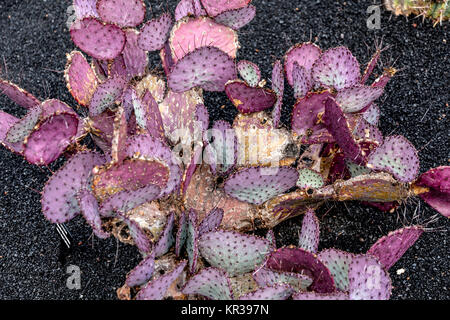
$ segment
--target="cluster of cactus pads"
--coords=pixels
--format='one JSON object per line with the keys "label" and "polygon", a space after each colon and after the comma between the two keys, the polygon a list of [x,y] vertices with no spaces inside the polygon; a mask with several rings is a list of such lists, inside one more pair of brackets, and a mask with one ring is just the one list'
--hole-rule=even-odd
{"label": "cluster of cactus pads", "polygon": [[403,15],[407,16],[412,14],[426,18],[431,18],[436,26],[438,23],[442,24],[442,22],[450,19],[450,6],[448,0],[384,0],[385,7],[396,15]]}
{"label": "cluster of cactus pads", "polygon": [[[81,213],[98,238],[107,238],[112,234],[124,242],[136,245],[144,260],[129,273],[124,286],[117,291],[120,299],[203,299],[388,299],[392,290],[388,270],[423,233],[423,227],[413,226],[395,231],[377,241],[366,254],[353,254],[334,249],[318,251],[319,222],[313,211],[327,201],[357,200],[384,210],[391,210],[410,197],[419,196],[447,218],[450,214],[450,167],[434,168],[419,177],[419,159],[414,146],[402,136],[384,137],[377,127],[381,109],[374,103],[394,74],[394,69],[388,69],[371,84],[367,84],[382,51],[378,49],[362,74],[357,60],[346,47],[323,50],[313,43],[298,44],[289,49],[284,58],[274,63],[270,89],[257,65],[249,61],[236,61],[239,46],[237,30],[254,19],[256,10],[249,0],[181,0],[173,16],[167,13],[144,23],[146,9],[142,0],[73,0],[77,18],[70,30],[74,44],[91,57],[90,63],[80,50],[69,53],[65,76],[68,88],[79,105],[88,109],[88,117],[82,118],[63,102],[56,100],[41,101],[17,86],[1,80],[0,91],[29,111],[22,120],[0,111],[0,142],[12,151],[22,155],[32,164],[47,165],[70,149],[71,157],[49,180],[42,191],[42,212],[51,223],[66,223]],[[210,125],[208,111],[203,102],[203,91],[224,91],[239,112],[232,124],[221,120]],[[298,247],[277,248],[272,228],[282,221],[304,214]],[[290,128],[280,122],[286,78],[296,97]],[[159,51],[164,74],[152,72],[148,60],[148,51]],[[259,228],[270,229],[265,239],[245,233]],[[79,142],[89,134],[97,149],[91,150]]]}

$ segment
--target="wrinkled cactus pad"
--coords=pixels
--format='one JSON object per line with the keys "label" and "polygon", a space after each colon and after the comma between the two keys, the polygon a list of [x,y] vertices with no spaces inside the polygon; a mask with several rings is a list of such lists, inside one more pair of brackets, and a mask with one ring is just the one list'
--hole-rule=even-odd
{"label": "wrinkled cactus pad", "polygon": [[187,282],[182,291],[185,294],[201,295],[210,299],[215,300],[232,300],[233,296],[231,287],[230,282],[226,273],[220,269],[212,268],[205,268],[195,275]]}
{"label": "wrinkled cactus pad", "polygon": [[316,253],[318,249],[319,241],[320,230],[319,225],[319,221],[315,214],[313,210],[308,210],[308,212],[304,215],[302,224],[302,228],[299,236],[299,240],[298,247],[312,253]]}
{"label": "wrinkled cactus pad", "polygon": [[289,272],[312,275],[313,279],[313,283],[311,284],[310,289],[319,293],[332,293],[335,289],[334,281],[329,270],[315,255],[300,248],[283,248],[271,253],[266,259],[265,266],[270,269],[278,271]]}
{"label": "wrinkled cactus pad", "polygon": [[390,136],[385,139],[383,144],[374,151],[369,157],[367,165],[370,168],[375,170],[386,171],[390,173],[397,179],[402,182],[409,182],[414,180],[417,176],[419,169],[419,161],[416,149],[407,139],[402,136]]}
{"label": "wrinkled cactus pad", "polygon": [[374,257],[370,255],[363,255],[359,256],[353,257],[349,267],[349,297],[353,300],[387,300],[390,298],[392,287],[390,278],[380,262]]}
{"label": "wrinkled cactus pad", "polygon": [[164,274],[157,278],[152,280],[144,287],[139,292],[136,297],[136,300],[162,300],[170,286],[179,278],[183,271],[188,261],[181,261],[175,268],[169,272]]}
{"label": "wrinkled cactus pad", "polygon": [[155,267],[155,254],[153,250],[152,253],[146,257],[132,270],[131,270],[127,276],[126,283],[129,287],[133,287],[142,285],[149,281],[153,275]]}
{"label": "wrinkled cactus pad", "polygon": [[95,18],[89,17],[72,24],[70,31],[71,37],[74,43],[84,52],[97,59],[103,60],[114,59],[121,53],[124,48],[126,40],[125,34],[118,26],[111,24],[105,24]]}
{"label": "wrinkled cactus pad", "polygon": [[116,24],[122,27],[134,27],[142,23],[144,19],[145,13],[145,4],[143,0],[97,0],[97,11],[102,20],[106,22]]}
{"label": "wrinkled cactus pad", "polygon": [[295,168],[287,167],[276,167],[272,168],[260,167],[251,167],[237,172],[232,175],[226,180],[224,188],[225,192],[230,196],[239,200],[255,204],[261,204],[282,193],[290,189],[295,186],[298,179],[298,173]]}
{"label": "wrinkled cactus pad", "polygon": [[337,47],[325,51],[315,63],[312,68],[312,79],[324,86],[335,88],[337,90],[341,90],[352,86],[360,82],[360,67],[358,61],[346,47]]}
{"label": "wrinkled cactus pad", "polygon": [[80,105],[87,106],[89,103],[98,85],[98,79],[88,62],[81,52],[77,51],[73,51],[70,55],[67,56],[67,63],[65,71],[65,76],[67,88],[74,98]]}
{"label": "wrinkled cactus pad", "polygon": [[225,85],[228,81],[236,78],[236,72],[234,62],[226,53],[215,47],[202,47],[187,54],[172,68],[171,72],[168,76],[168,85],[174,92],[183,92],[198,86],[207,91],[225,91]]}
{"label": "wrinkled cactus pad", "polygon": [[233,104],[241,113],[245,114],[249,113],[253,113],[265,110],[271,107],[275,104],[276,100],[276,94],[272,91],[268,89],[260,88],[254,88],[248,85],[244,82],[239,80],[233,80],[235,81],[228,82],[225,86],[225,91],[228,97]]}
{"label": "wrinkled cactus pad", "polygon": [[376,257],[382,264],[386,270],[390,269],[404,254],[413,244],[417,241],[424,231],[420,226],[412,226],[396,230],[381,238],[369,249],[367,253],[372,255]]}
{"label": "wrinkled cactus pad", "polygon": [[141,29],[138,41],[138,45],[143,49],[147,51],[154,51],[162,49],[168,39],[170,30],[174,22],[172,16],[168,13],[164,13],[158,18],[153,19],[145,23]]}
{"label": "wrinkled cactus pad", "polygon": [[202,235],[199,240],[199,250],[202,256],[211,266],[225,270],[231,276],[242,274],[254,270],[256,266],[262,262],[265,256],[269,253],[271,244],[268,240],[253,236],[230,231],[218,230]]}
{"label": "wrinkled cactus pad", "polygon": [[46,218],[53,223],[63,223],[68,221],[80,213],[80,208],[76,197],[80,189],[87,188],[92,169],[97,165],[102,165],[104,161],[104,157],[94,152],[83,151],[74,156],[60,169],[51,177],[44,187],[42,194],[42,210]]}
{"label": "wrinkled cactus pad", "polygon": [[252,21],[256,14],[256,8],[252,5],[244,8],[229,10],[222,13],[215,17],[214,20],[218,23],[225,25],[235,30],[237,30],[248,24],[248,23]]}

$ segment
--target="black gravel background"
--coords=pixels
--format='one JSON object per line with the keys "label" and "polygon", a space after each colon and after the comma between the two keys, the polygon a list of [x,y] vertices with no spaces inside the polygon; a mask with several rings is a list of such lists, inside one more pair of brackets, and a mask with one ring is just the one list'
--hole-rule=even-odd
{"label": "black gravel background", "polygon": [[[258,10],[257,18],[240,32],[241,49],[238,58],[249,59],[259,64],[266,78],[270,79],[271,64],[294,43],[312,40],[324,49],[340,45],[348,46],[361,63],[369,61],[376,40],[384,39],[384,44],[392,47],[384,55],[383,63],[387,66],[394,62],[401,71],[388,86],[382,100],[381,128],[384,134],[404,134],[420,151],[421,171],[440,165],[448,165],[450,160],[449,101],[449,40],[448,24],[433,29],[431,22],[394,16],[381,8],[381,30],[369,30],[366,25],[366,9],[373,1],[314,1],[253,0]],[[77,243],[71,253],[64,252],[55,227],[45,220],[40,211],[40,198],[39,193],[50,174],[62,164],[63,158],[48,169],[35,167],[0,146],[0,299],[116,299],[115,290],[123,284],[126,273],[139,262],[139,254],[133,247],[117,243],[115,239],[101,240],[92,238],[90,229],[78,218],[67,224]],[[428,223],[436,213],[423,202],[411,199],[395,213],[385,213],[353,203],[328,205],[319,211],[322,235],[320,248],[335,247],[359,253],[368,249],[379,237],[396,228],[414,223],[426,223],[431,230],[420,239],[391,270],[394,289],[392,299],[449,299],[449,221],[442,217],[432,223]],[[74,48],[67,29],[69,0],[1,0],[0,5],[0,54],[1,76],[19,84],[41,98],[59,98],[75,107],[75,103],[66,89],[62,74],[66,61],[65,55]],[[230,120],[236,113],[223,94],[207,95],[206,103],[214,119],[222,118]],[[275,229],[279,245],[294,244],[301,224],[301,217],[287,222]],[[82,269],[82,290],[69,290],[66,286],[66,267],[73,264]],[[0,108],[17,116],[24,116],[24,111],[4,98],[0,98]],[[161,6],[153,5],[153,15],[167,9],[174,10],[177,1],[167,1]],[[293,99],[286,99],[283,121],[288,123]],[[405,268],[404,274],[397,275],[396,270]],[[160,63],[153,54],[153,64]],[[225,110],[218,108],[225,104]]]}

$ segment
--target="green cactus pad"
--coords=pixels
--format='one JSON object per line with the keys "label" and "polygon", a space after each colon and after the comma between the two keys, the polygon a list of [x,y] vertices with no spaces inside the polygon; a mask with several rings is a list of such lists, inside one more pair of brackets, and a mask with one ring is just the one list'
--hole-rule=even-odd
{"label": "green cactus pad", "polygon": [[318,253],[318,259],[329,269],[337,287],[339,290],[347,292],[349,289],[349,275],[348,273],[350,264],[354,255],[337,249],[331,249],[326,249]]}
{"label": "green cactus pad", "polygon": [[261,73],[259,67],[255,64],[249,61],[245,60],[242,60],[237,63],[237,69],[240,75],[245,82],[252,87],[256,87],[259,83],[261,79]]}
{"label": "green cactus pad", "polygon": [[214,267],[223,269],[231,276],[245,273],[254,270],[256,266],[263,262],[265,256],[269,253],[271,244],[268,240],[249,235],[237,233],[238,232],[218,230],[202,235],[199,240],[199,250],[202,256],[208,263]]}
{"label": "green cactus pad", "polygon": [[321,174],[311,169],[307,168],[302,168],[304,169],[299,170],[299,177],[296,184],[301,189],[316,189],[320,188],[325,185],[324,184],[324,180]]}
{"label": "green cactus pad", "polygon": [[390,136],[385,139],[383,144],[370,154],[367,165],[367,167],[375,170],[386,171],[390,173],[401,182],[411,182],[417,177],[419,169],[419,161],[416,149],[407,139],[402,136]]}
{"label": "green cactus pad", "polygon": [[209,299],[216,300],[232,300],[233,296],[231,287],[230,282],[226,273],[220,269],[212,268],[206,268],[201,270],[198,274],[194,275],[186,284],[181,291],[185,294],[201,295]]}

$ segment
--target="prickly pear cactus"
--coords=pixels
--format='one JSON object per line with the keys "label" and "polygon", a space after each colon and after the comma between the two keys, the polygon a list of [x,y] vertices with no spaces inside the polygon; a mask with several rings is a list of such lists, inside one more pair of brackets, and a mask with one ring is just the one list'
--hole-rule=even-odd
{"label": "prickly pear cactus", "polygon": [[[55,99],[41,101],[14,84],[0,80],[0,91],[28,111],[21,119],[0,111],[0,143],[35,165],[47,165],[63,154],[70,159],[47,181],[42,193],[42,212],[51,223],[66,223],[80,214],[98,237],[103,239],[112,234],[123,242],[136,245],[144,259],[128,274],[117,294],[123,299],[295,299],[389,299],[392,287],[388,271],[425,230],[421,225],[395,231],[380,239],[364,254],[354,254],[331,248],[320,250],[320,220],[314,210],[328,201],[359,201],[381,207],[419,196],[445,216],[449,215],[449,167],[434,168],[419,177],[419,157],[413,144],[401,136],[384,137],[378,126],[381,104],[377,102],[395,71],[387,72],[371,84],[367,82],[379,59],[382,50],[378,49],[362,74],[357,60],[347,47],[323,49],[310,42],[293,45],[282,59],[274,62],[270,89],[257,64],[246,60],[237,61],[239,29],[254,19],[255,9],[250,0],[180,0],[173,17],[169,12],[145,22],[146,8],[142,0],[100,0],[96,1],[74,1],[77,17],[70,29],[71,38],[78,49],[68,54],[64,76],[68,90],[87,116],[83,118],[65,103]],[[211,124],[203,95],[207,91],[223,92],[238,112],[233,122],[220,120]],[[272,228],[286,220],[304,214],[297,246],[277,248]],[[286,79],[294,95],[290,127],[280,122]],[[163,70],[157,73],[148,58],[149,51],[159,51]],[[378,270],[380,285],[372,289],[364,285],[372,279],[374,269]],[[246,232],[257,229],[270,229],[265,239]],[[86,136],[91,137],[96,149],[80,145]]]}
{"label": "prickly pear cactus", "polygon": [[448,0],[384,0],[385,7],[396,15],[403,15],[407,16],[412,14],[426,18],[432,19],[435,25],[442,24],[442,22],[450,19],[450,5]]}

